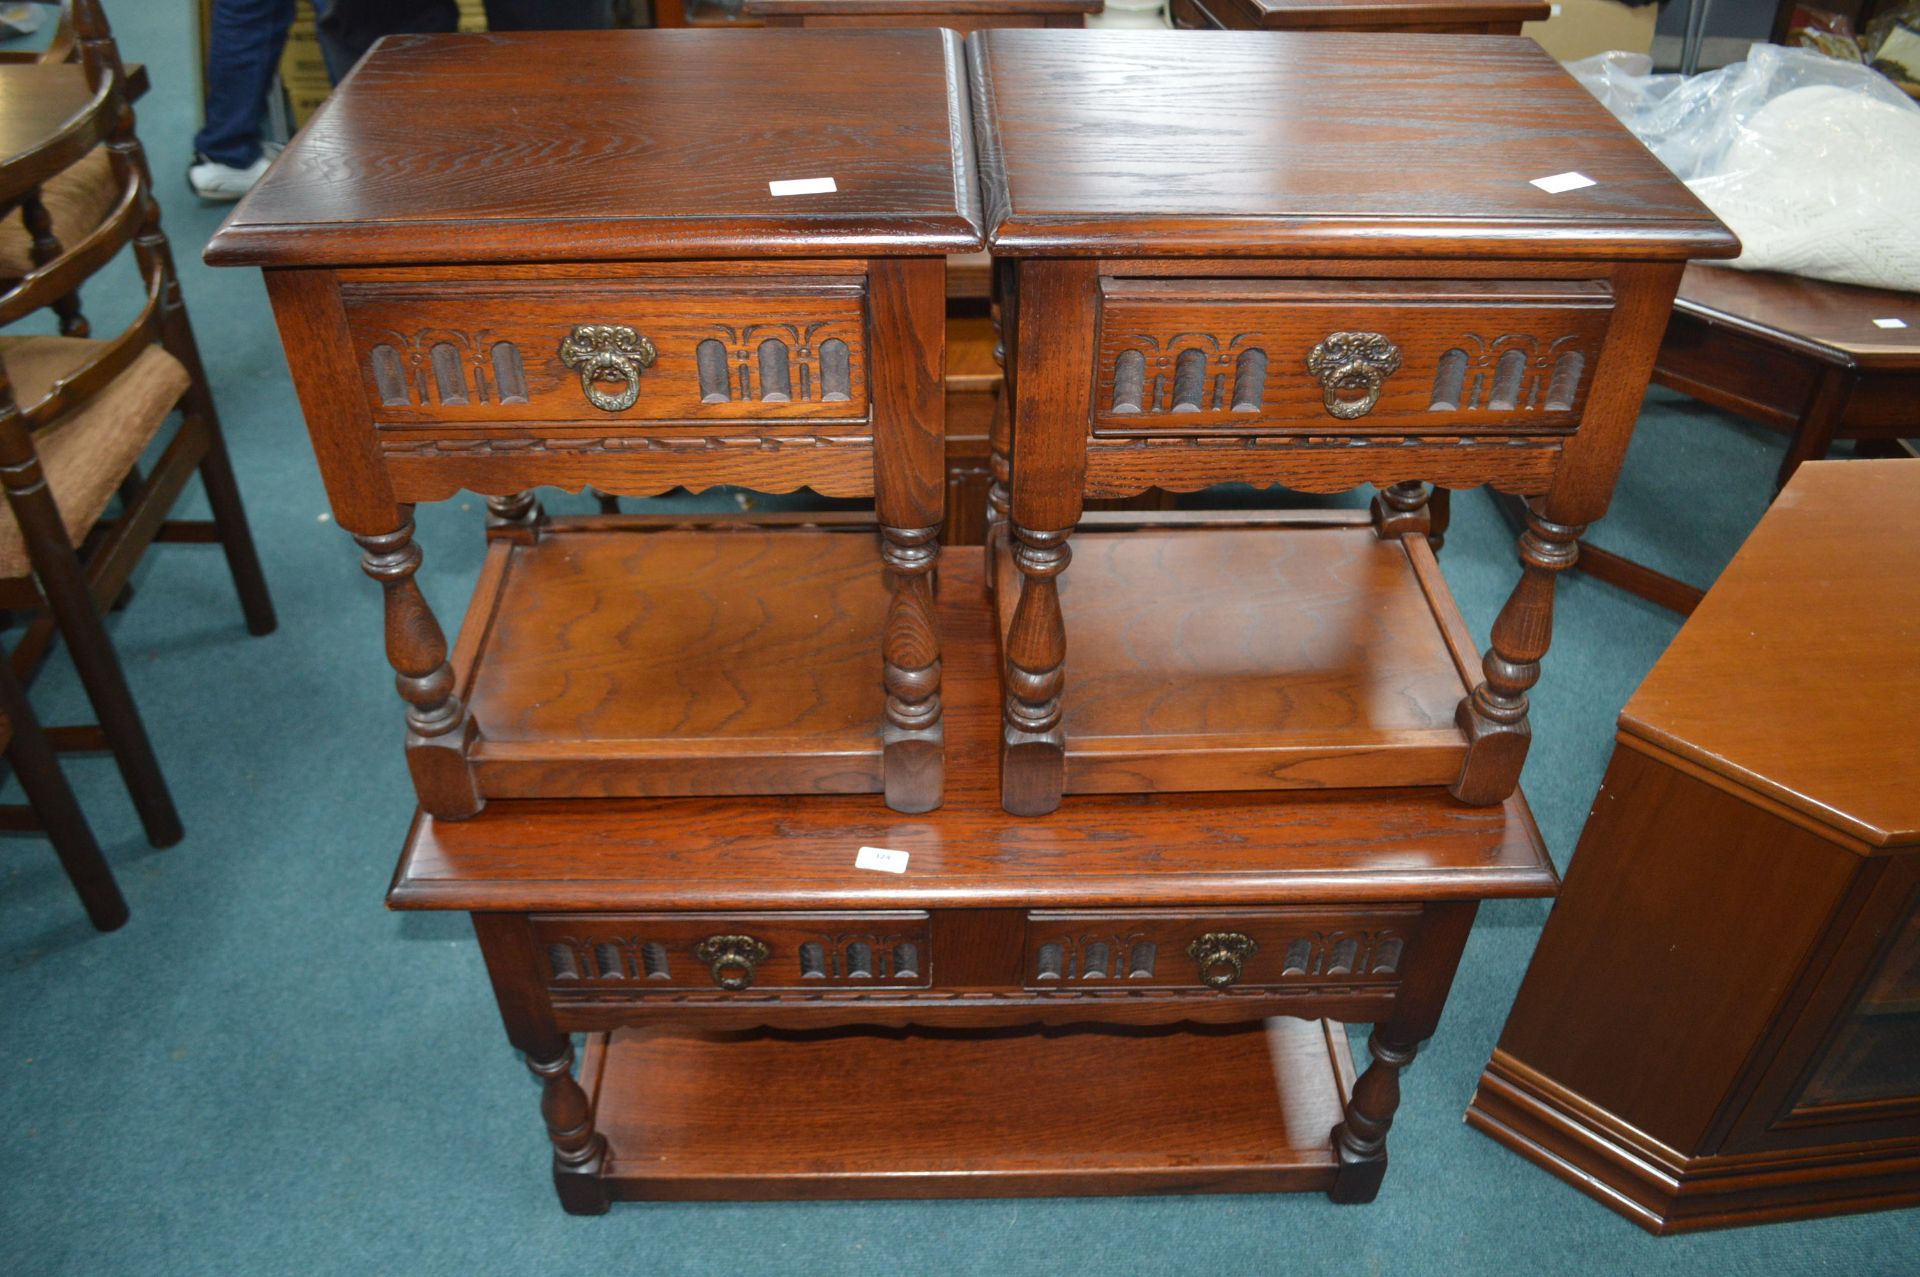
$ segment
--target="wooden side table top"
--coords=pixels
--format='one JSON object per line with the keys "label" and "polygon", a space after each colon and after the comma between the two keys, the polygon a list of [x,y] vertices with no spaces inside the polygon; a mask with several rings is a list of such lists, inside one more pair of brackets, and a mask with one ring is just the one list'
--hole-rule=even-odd
{"label": "wooden side table top", "polygon": [[[990,245],[998,255],[1285,256],[1447,256],[1665,260],[1730,256],[1736,240],[1626,129],[1532,41],[1517,37],[1248,32],[1227,39],[1207,32],[1001,31],[969,37]],[[1529,182],[1566,171],[1570,149],[1594,186],[1550,195]]]}
{"label": "wooden side table top", "polygon": [[[1863,288],[1777,273],[1739,270],[1691,265],[1684,274],[1676,304],[1678,310],[1826,361],[1883,370],[1920,371],[1920,294]],[[1874,319],[1898,319],[1905,327],[1877,327]]]}
{"label": "wooden side table top", "polygon": [[[980,244],[962,49],[952,32],[878,29],[842,31],[606,31],[390,37],[363,61],[237,209],[205,253],[212,265],[287,266],[636,260],[649,258],[928,255],[974,251]],[[832,177],[831,193],[773,196],[769,182]]]}
{"label": "wooden side table top", "polygon": [[1620,730],[1656,743],[1725,782],[1766,793],[1789,807],[1876,847],[1920,842],[1920,570],[1920,460],[1811,462],[1800,469],[1624,709]]}
{"label": "wooden side table top", "polygon": [[1352,30],[1373,27],[1405,29],[1409,26],[1474,26],[1497,23],[1517,25],[1548,18],[1551,6],[1542,0],[1207,0],[1207,8],[1229,27],[1274,30]]}

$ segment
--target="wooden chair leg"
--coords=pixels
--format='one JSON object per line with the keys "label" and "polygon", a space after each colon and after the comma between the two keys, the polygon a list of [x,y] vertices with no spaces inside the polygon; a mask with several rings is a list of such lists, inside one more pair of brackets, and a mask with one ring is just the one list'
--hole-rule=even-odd
{"label": "wooden chair leg", "polygon": [[251,535],[234,471],[217,420],[205,421],[210,443],[198,469],[207,493],[216,529],[240,600],[249,633],[262,637],[277,629],[277,617]]}
{"label": "wooden chair leg", "polygon": [[129,909],[45,735],[8,663],[0,659],[0,707],[12,729],[6,757],[94,927],[103,932],[119,929],[129,918]]}

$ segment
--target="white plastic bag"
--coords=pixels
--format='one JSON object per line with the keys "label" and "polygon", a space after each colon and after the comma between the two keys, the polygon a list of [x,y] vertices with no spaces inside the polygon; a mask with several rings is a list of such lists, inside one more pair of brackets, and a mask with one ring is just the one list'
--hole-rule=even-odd
{"label": "white plastic bag", "polygon": [[1832,281],[1920,292],[1920,107],[1877,72],[1802,49],[1755,44],[1746,61],[1694,77],[1648,74],[1651,62],[1642,55],[1609,53],[1570,64],[1568,68],[1741,238],[1745,251],[1726,266],[1779,270]]}

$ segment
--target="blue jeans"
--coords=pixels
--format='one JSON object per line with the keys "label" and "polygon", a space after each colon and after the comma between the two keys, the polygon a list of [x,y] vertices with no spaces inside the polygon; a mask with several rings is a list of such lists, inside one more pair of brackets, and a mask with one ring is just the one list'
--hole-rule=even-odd
{"label": "blue jeans", "polygon": [[272,87],[294,14],[294,0],[215,0],[212,10],[208,60],[205,126],[194,137],[194,151],[204,158],[235,168],[249,168],[260,156],[268,93]]}

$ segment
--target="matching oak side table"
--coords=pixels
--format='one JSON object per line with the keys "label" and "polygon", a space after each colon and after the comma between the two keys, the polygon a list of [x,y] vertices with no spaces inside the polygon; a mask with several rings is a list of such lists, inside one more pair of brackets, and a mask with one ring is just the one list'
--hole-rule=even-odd
{"label": "matching oak side table", "polygon": [[1816,462],[1801,467],[1623,711],[1615,751],[1552,916],[1467,1116],[1469,1123],[1655,1233],[1920,1204],[1920,732],[1920,460]]}
{"label": "matching oak side table", "polygon": [[1171,0],[1171,13],[1176,27],[1202,29],[1473,34],[1519,35],[1523,23],[1548,19],[1551,6],[1543,0]]}
{"label": "matching oak side table", "polygon": [[[555,1184],[565,1210],[597,1214],[615,1199],[987,1196],[1204,1191],[1323,1191],[1342,1202],[1371,1201],[1381,1185],[1401,1070],[1436,1026],[1480,899],[1551,895],[1556,879],[1523,799],[1464,809],[1439,790],[1099,797],[1039,820],[1009,816],[1000,808],[994,726],[1001,716],[994,619],[981,604],[983,550],[956,546],[943,555],[941,608],[950,753],[946,803],[938,813],[910,818],[849,796],[497,801],[471,821],[416,820],[388,897],[392,908],[470,911],[509,1038],[540,1081]],[[1371,1062],[1356,1072],[1342,1020],[1373,1023]],[[861,867],[863,847],[895,853],[897,872]],[[570,1034],[589,1035],[577,1077]]]}
{"label": "matching oak side table", "polygon": [[[208,262],[262,267],[336,520],[362,544],[366,571],[385,588],[387,648],[406,707],[406,751],[422,807],[442,820],[474,816],[488,799],[880,791],[902,812],[937,807],[942,787],[940,660],[931,589],[942,516],[944,256],[981,245],[961,47],[952,32],[660,31],[397,37],[384,42],[330,100],[211,242]],[[530,490],[541,483],[635,497],[719,484],[875,499],[880,534],[788,526],[715,533],[543,518]],[[494,545],[462,635],[472,664],[456,681],[441,628],[417,588],[411,507],[468,490],[487,496]]]}
{"label": "matching oak side table", "polygon": [[[995,486],[995,582],[1006,655],[1002,782],[1007,811],[1044,814],[1067,793],[1340,786],[1444,786],[1465,803],[1498,803],[1513,792],[1529,740],[1527,697],[1549,644],[1554,576],[1573,561],[1578,534],[1606,509],[1685,259],[1732,255],[1736,239],[1580,86],[1530,41],[1509,37],[990,31],[968,37],[990,250],[1007,264],[1002,313],[1011,401],[1010,486]],[[1487,484],[1532,500],[1517,583],[1477,670],[1454,662],[1447,637],[1461,628],[1426,545],[1428,482],[1452,489]],[[1236,481],[1324,492],[1379,485],[1372,527],[1168,528],[1073,537],[1086,500]],[[1577,171],[1593,184],[1553,193],[1531,183]]]}

